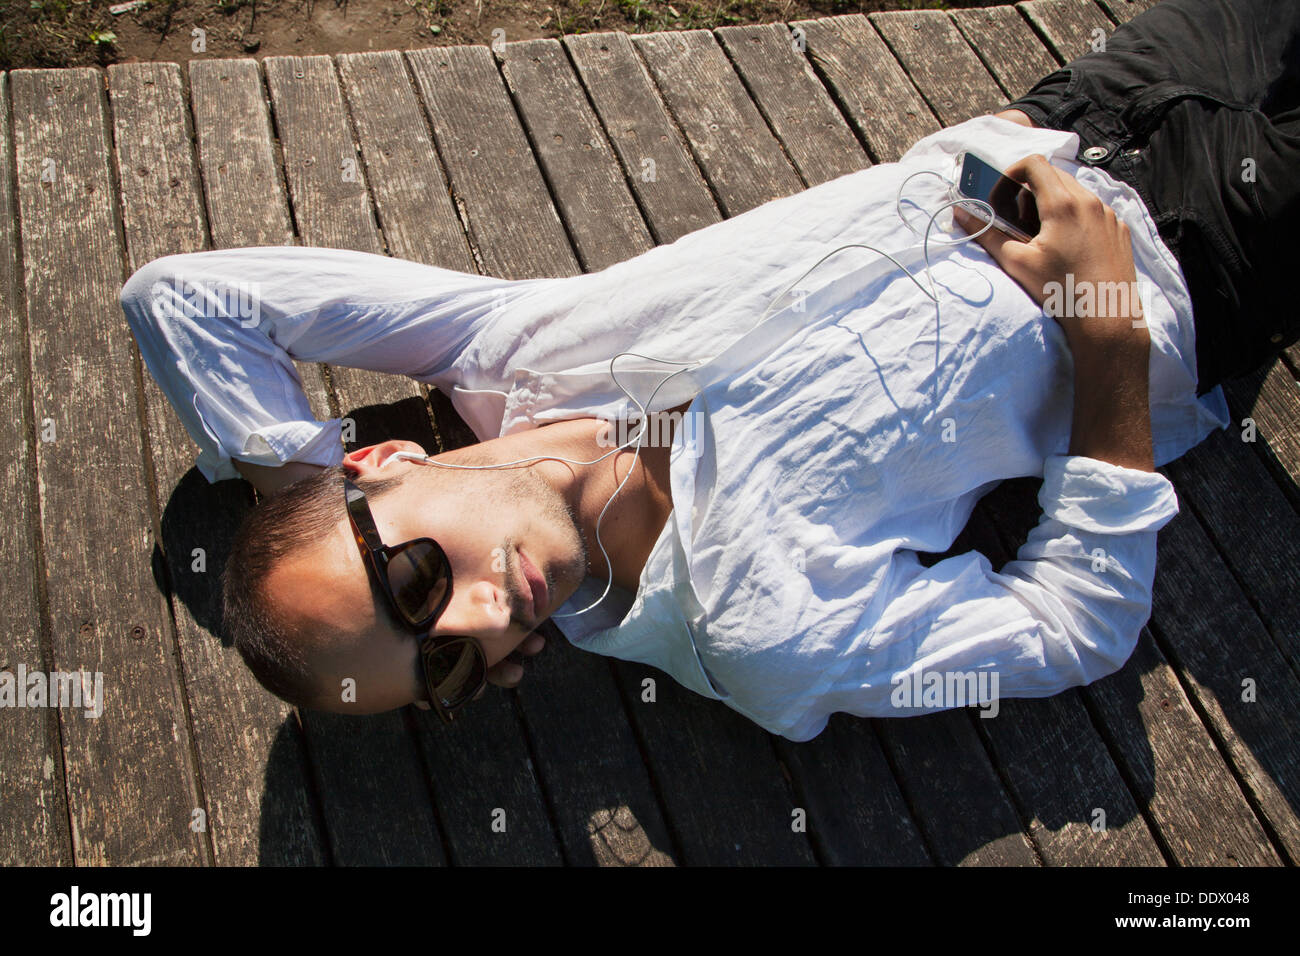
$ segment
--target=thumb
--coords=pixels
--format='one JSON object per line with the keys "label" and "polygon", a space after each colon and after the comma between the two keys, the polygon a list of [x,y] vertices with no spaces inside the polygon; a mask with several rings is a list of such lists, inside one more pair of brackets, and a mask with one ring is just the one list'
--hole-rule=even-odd
{"label": "thumb", "polygon": [[[1003,265],[1002,250],[1006,243],[1015,240],[992,225],[981,235],[975,239],[999,264]],[[985,228],[986,223],[984,219],[978,217],[960,206],[952,207],[954,221],[963,228],[968,235],[972,235]]]}

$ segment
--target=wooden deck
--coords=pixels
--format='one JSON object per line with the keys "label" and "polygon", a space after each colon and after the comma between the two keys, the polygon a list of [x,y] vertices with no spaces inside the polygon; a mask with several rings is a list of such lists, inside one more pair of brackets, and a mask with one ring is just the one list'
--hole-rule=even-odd
{"label": "wooden deck", "polygon": [[[454,729],[414,709],[364,719],[294,711],[263,691],[220,637],[217,577],[239,516],[253,504],[245,482],[208,485],[192,468],[193,446],[140,362],[116,299],[126,275],[168,253],[269,243],[346,247],[517,279],[596,270],[772,199],[902,154],[919,136],[1002,106],[1151,0],[1035,0],[983,10],[852,15],[795,23],[633,36],[611,33],[481,46],[323,56],[155,63],[0,74],[0,356],[6,640],[3,668],[102,670],[109,704],[98,720],[67,709],[12,709],[0,715],[0,862],[39,864],[746,864],[1281,865],[1300,857],[1300,352],[1228,390],[1234,418],[1256,421],[1257,441],[1229,429],[1164,469],[1178,489],[1182,513],[1161,532],[1154,614],[1131,661],[1115,676],[1043,701],[1006,701],[995,721],[967,711],[874,722],[838,715],[816,741],[795,745],[662,678],[657,706],[640,703],[639,680],[652,671],[551,642],[515,692],[493,688]],[[302,370],[319,417],[359,412],[359,445],[396,434],[442,448],[471,439],[445,399],[404,379],[314,365]],[[999,567],[1037,519],[1036,481],[1017,480],[983,501],[952,553],[978,547]]]}

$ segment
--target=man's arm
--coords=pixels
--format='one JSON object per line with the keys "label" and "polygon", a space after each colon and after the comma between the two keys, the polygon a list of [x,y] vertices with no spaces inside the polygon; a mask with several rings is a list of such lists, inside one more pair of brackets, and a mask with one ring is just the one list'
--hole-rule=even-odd
{"label": "man's arm", "polygon": [[[1137,287],[1129,230],[1099,198],[1036,154],[1007,169],[1008,177],[1026,184],[1034,195],[1042,225],[1039,234],[1029,242],[1020,242],[993,228],[976,239],[1040,306],[1047,302],[1049,286],[1070,287],[1081,289],[1091,286],[1095,293],[1116,282],[1131,290]],[[1074,411],[1069,452],[1143,471],[1154,471],[1149,412],[1149,335],[1137,296],[1115,297],[1116,313],[1079,317],[1069,313],[1053,317],[1064,331],[1074,359]],[[959,210],[955,218],[970,233],[984,225]],[[1093,294],[1098,313],[1111,297]]]}
{"label": "man's arm", "polygon": [[199,449],[197,465],[210,482],[243,474],[266,495],[311,471],[305,467],[279,471],[292,464],[326,466],[342,459],[340,419],[316,420],[293,365],[295,359],[408,375],[432,383],[449,373],[457,359],[496,314],[533,286],[531,282],[472,275],[393,258],[345,250],[289,246],[239,248],[163,256],[138,269],[121,289],[121,305],[147,367]]}
{"label": "man's arm", "polygon": [[[1179,511],[1172,484],[1153,468],[1148,397],[1149,338],[1139,303],[1108,316],[1053,316],[1064,331],[1074,357],[1075,406],[1069,453],[1047,458],[1039,499],[1043,515],[1014,559],[995,572],[985,556],[973,550],[924,568],[913,551],[896,551],[883,602],[864,653],[871,678],[850,682],[819,699],[809,718],[841,711],[867,716],[901,716],[974,703],[941,693],[939,701],[917,700],[895,690],[921,686],[934,674],[943,688],[962,686],[962,675],[986,674],[997,697],[1041,697],[1096,680],[1118,669],[1129,657],[1150,614],[1157,531]],[[1127,230],[1097,198],[1037,155],[1011,167],[1007,175],[1028,183],[1038,201],[1042,230],[1027,244],[991,230],[977,240],[1041,306],[1047,299],[1046,285],[1073,273],[1076,282],[1133,282],[1135,271]],[[967,232],[976,232],[984,223],[957,214]]]}

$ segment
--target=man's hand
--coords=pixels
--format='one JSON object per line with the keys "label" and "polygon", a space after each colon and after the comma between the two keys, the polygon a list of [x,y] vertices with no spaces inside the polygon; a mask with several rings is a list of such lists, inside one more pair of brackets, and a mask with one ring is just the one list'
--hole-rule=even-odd
{"label": "man's hand", "polygon": [[[1047,301],[1049,282],[1068,289],[1067,274],[1073,274],[1073,287],[1079,291],[1091,284],[1094,308],[1086,315],[1077,315],[1073,302],[1063,301],[1053,317],[1064,330],[1074,359],[1074,412],[1069,453],[1146,471],[1154,471],[1149,413],[1149,360],[1150,340],[1136,292],[1136,274],[1128,229],[1107,205],[1068,175],[1055,168],[1040,155],[1029,156],[1005,171],[1009,178],[1027,184],[1037,203],[1042,229],[1030,242],[1020,242],[993,228],[976,240],[1041,307]],[[1100,293],[1104,283],[1127,283],[1124,305],[1109,309],[1110,301]],[[968,233],[977,232],[984,224],[953,206],[956,219]]]}
{"label": "man's hand", "polygon": [[[1137,280],[1128,228],[1105,203],[1067,174],[1057,169],[1040,155],[1034,153],[1005,170],[1008,177],[1027,186],[1035,198],[1041,224],[1040,233],[1028,242],[1021,242],[994,228],[976,239],[998,263],[1041,306],[1048,300],[1050,284],[1058,282],[1057,290],[1092,288],[1095,307],[1091,315],[1077,317],[1070,301],[1055,316],[1075,352],[1087,343],[1104,342],[1112,345],[1150,340],[1144,324],[1134,325],[1142,319],[1141,305],[1135,293]],[[1117,297],[1100,294],[1114,283],[1124,283],[1126,307],[1106,316],[1106,305]],[[982,228],[984,224],[958,207],[953,207],[955,220],[970,234]],[[1067,283],[1067,274],[1073,274],[1073,283]]]}
{"label": "man's hand", "polygon": [[[523,657],[532,657],[545,648],[546,640],[541,634],[533,633],[510,654],[488,669],[487,678],[489,683],[505,688],[517,687],[522,679],[524,671],[519,661]],[[475,698],[476,700],[487,688],[483,688]]]}

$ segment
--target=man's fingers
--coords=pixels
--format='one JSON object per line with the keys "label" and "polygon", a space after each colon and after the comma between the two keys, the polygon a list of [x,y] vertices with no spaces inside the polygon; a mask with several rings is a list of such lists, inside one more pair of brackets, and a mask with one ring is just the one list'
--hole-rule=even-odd
{"label": "man's fingers", "polygon": [[505,688],[511,688],[518,685],[524,675],[524,670],[520,663],[521,657],[530,657],[540,652],[546,645],[545,636],[535,633],[528,636],[514,651],[488,669],[487,674],[488,683]]}
{"label": "man's fingers", "polygon": [[1018,161],[1006,170],[1005,175],[1014,181],[1026,184],[1033,195],[1041,220],[1045,221],[1054,214],[1056,210],[1068,206],[1073,200],[1092,195],[1072,177],[1055,167],[1040,154],[1031,154]]}
{"label": "man's fingers", "polygon": [[[975,239],[1005,270],[1003,248],[1007,242],[1017,242],[1014,239],[994,226]],[[984,227],[985,222],[959,206],[953,206],[954,220],[970,235],[978,232]]]}

